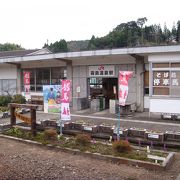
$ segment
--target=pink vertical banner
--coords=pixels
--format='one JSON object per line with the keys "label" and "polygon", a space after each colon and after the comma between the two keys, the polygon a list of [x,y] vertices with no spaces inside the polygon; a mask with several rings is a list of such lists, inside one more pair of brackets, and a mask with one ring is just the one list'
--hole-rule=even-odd
{"label": "pink vertical banner", "polygon": [[61,120],[71,120],[70,113],[69,103],[70,101],[70,96],[71,84],[70,80],[62,80],[61,82],[62,86],[62,90],[61,103]]}
{"label": "pink vertical banner", "polygon": [[130,77],[132,77],[133,72],[131,71],[119,71],[119,105],[124,106],[125,106],[125,104],[128,94],[128,81]]}
{"label": "pink vertical banner", "polygon": [[25,94],[29,94],[30,92],[30,72],[29,71],[25,71],[23,72],[24,80],[24,88]]}

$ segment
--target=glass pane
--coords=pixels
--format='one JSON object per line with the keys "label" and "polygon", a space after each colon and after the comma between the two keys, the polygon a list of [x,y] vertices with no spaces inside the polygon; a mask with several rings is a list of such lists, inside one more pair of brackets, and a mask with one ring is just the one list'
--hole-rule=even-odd
{"label": "glass pane", "polygon": [[16,92],[16,80],[9,80],[9,93],[11,94],[15,94]]}
{"label": "glass pane", "polygon": [[39,85],[49,85],[50,83],[50,68],[43,68],[41,69],[36,69],[36,84]]}
{"label": "glass pane", "polygon": [[51,68],[51,84],[55,85],[56,84],[60,84],[60,80],[63,79],[65,79],[67,75],[66,72],[65,68],[63,67],[56,67],[58,68],[54,67],[56,68]]}
{"label": "glass pane", "polygon": [[171,67],[180,67],[180,63],[171,63]]}
{"label": "glass pane", "polygon": [[169,88],[163,87],[154,87],[153,90],[153,95],[169,95]]}
{"label": "glass pane", "polygon": [[145,87],[149,87],[149,71],[145,71],[144,76],[144,85]]}
{"label": "glass pane", "polygon": [[168,68],[169,67],[169,63],[153,63],[152,66],[154,68]]}
{"label": "glass pane", "polygon": [[170,81],[169,76],[169,71],[154,71],[153,74],[153,86],[169,86]]}
{"label": "glass pane", "polygon": [[8,92],[9,90],[9,85],[7,84],[9,84],[8,81],[9,80],[3,80],[2,87],[3,92]]}

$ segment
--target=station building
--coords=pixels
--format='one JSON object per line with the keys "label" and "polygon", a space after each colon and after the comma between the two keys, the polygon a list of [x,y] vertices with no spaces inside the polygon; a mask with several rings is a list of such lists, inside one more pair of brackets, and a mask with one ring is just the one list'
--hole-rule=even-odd
{"label": "station building", "polygon": [[145,111],[154,112],[180,113],[180,45],[173,45],[169,46],[140,47],[130,48],[125,48],[87,51],[60,53],[52,53],[46,49],[3,52],[0,53],[0,94],[15,93],[20,93],[24,94],[23,73],[25,70],[30,72],[30,98],[35,96],[39,97],[43,97],[42,89],[43,85],[59,84],[61,79],[70,79],[72,83],[71,100],[71,105],[74,110],[79,110],[89,108],[92,100],[102,98],[104,99],[103,104],[103,109],[111,108],[110,101],[118,98],[118,77],[119,71],[133,71],[133,76],[129,81],[129,91],[127,103],[131,105],[131,110],[141,112]]}

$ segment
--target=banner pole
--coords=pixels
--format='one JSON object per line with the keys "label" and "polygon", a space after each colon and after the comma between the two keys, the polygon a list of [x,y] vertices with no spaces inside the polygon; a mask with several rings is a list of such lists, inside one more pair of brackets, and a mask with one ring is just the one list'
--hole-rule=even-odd
{"label": "banner pole", "polygon": [[61,112],[61,106],[60,104],[60,109],[59,122],[60,128],[59,126],[60,130],[60,137],[62,134],[62,125]]}
{"label": "banner pole", "polygon": [[118,111],[119,111],[118,114],[118,120],[117,133],[117,139],[119,142],[120,138],[120,133],[119,135],[120,127],[120,106],[119,104]]}

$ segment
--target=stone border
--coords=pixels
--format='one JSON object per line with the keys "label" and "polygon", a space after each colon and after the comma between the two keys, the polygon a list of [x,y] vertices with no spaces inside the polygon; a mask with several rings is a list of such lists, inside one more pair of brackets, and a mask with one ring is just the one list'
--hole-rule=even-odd
{"label": "stone border", "polygon": [[109,155],[102,155],[98,153],[82,152],[81,151],[77,149],[63,148],[58,146],[54,146],[50,144],[45,145],[41,143],[35,141],[22,139],[23,138],[18,138],[11,136],[0,134],[0,138],[5,138],[29,144],[31,144],[43,147],[50,149],[57,150],[57,151],[60,150],[60,151],[76,155],[80,155],[82,156],[100,160],[103,160],[108,162],[112,162],[118,164],[123,164],[135,166],[142,167],[149,170],[166,170],[172,163],[174,159],[175,154],[174,152],[170,152],[168,156],[166,158],[162,165],[145,161],[143,161],[131,159],[120,157],[116,157]]}

